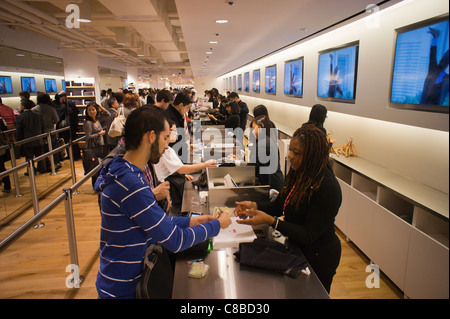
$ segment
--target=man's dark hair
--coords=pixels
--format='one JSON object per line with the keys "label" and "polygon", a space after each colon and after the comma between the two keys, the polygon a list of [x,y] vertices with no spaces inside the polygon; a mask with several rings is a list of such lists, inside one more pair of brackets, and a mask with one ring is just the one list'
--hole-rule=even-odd
{"label": "man's dark hair", "polygon": [[109,107],[112,108],[112,105],[118,100],[114,97],[112,97],[108,99],[108,103],[107,101]]}
{"label": "man's dark hair", "polygon": [[50,104],[51,100],[49,94],[40,92],[37,96],[37,104]]}
{"label": "man's dark hair", "polygon": [[19,97],[20,96],[26,99],[30,99],[30,93],[27,91],[22,91],[19,93]]}
{"label": "man's dark hair", "polygon": [[32,109],[35,105],[35,104],[32,100],[24,99],[20,101],[22,102],[21,103],[24,107],[24,109]]}
{"label": "man's dark hair", "polygon": [[124,131],[124,135],[126,150],[134,150],[138,149],[141,143],[144,134],[150,131],[154,131],[158,139],[160,133],[164,130],[165,126],[166,119],[163,111],[157,107],[153,107],[145,105],[134,110],[128,115],[125,125]]}
{"label": "man's dark hair", "polygon": [[192,99],[187,95],[183,93],[178,93],[173,103],[174,106],[178,105],[181,103],[185,106],[193,103]]}
{"label": "man's dark hair", "polygon": [[239,97],[238,93],[234,92],[231,92],[229,96],[229,99],[239,98]]}
{"label": "man's dark hair", "polygon": [[120,105],[122,103],[124,98],[124,94],[120,92],[116,92],[115,91],[114,96],[117,100]]}
{"label": "man's dark hair", "polygon": [[173,95],[171,92],[165,89],[163,89],[157,93],[156,100],[157,102],[161,102],[163,101],[166,103],[172,102],[174,100]]}

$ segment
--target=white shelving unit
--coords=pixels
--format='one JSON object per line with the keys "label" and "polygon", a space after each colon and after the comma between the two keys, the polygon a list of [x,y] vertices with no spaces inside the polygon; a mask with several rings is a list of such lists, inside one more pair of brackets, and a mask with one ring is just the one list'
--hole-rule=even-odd
{"label": "white shelving unit", "polygon": [[343,199],[340,210],[335,222],[336,226],[352,241],[401,289],[407,298],[449,298],[449,195],[391,172],[373,163],[358,157],[339,157],[331,155],[334,171],[342,189]]}
{"label": "white shelving unit", "polygon": [[79,127],[77,133],[79,138],[84,135],[83,129],[83,125],[85,117],[85,113],[87,105],[91,102],[96,100],[95,85],[94,78],[79,78],[75,79],[66,79],[66,90],[68,99],[72,100],[75,104],[79,111],[79,121],[78,123]]}

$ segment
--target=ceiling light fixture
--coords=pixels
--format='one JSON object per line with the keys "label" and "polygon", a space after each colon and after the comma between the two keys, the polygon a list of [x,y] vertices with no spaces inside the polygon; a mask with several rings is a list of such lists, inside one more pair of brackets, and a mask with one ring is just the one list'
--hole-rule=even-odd
{"label": "ceiling light fixture", "polygon": [[116,30],[116,44],[121,45],[125,45],[126,43],[125,28],[123,27],[117,27]]}
{"label": "ceiling light fixture", "polygon": [[220,19],[215,21],[217,22],[215,23],[222,24],[228,23],[228,20],[224,19]]}
{"label": "ceiling light fixture", "polygon": [[210,44],[216,44],[219,42],[215,41],[209,41]]}
{"label": "ceiling light fixture", "polygon": [[210,51],[208,51],[205,53],[211,55],[213,53]]}
{"label": "ceiling light fixture", "polygon": [[91,14],[91,5],[90,0],[84,0],[83,2],[78,4],[80,9],[80,16],[77,20],[80,22],[86,23],[90,23],[92,21]]}

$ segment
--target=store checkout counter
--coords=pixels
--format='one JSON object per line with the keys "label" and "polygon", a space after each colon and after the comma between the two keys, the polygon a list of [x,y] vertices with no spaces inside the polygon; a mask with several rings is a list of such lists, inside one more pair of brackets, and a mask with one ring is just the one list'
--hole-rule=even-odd
{"label": "store checkout counter", "polygon": [[[274,239],[272,235],[272,228],[265,226],[254,227],[235,223],[236,217],[232,216],[233,222],[227,229],[223,229],[213,240],[214,249],[204,258],[204,263],[210,266],[208,272],[202,279],[188,277],[189,268],[188,263],[193,257],[188,254],[179,254],[176,260],[172,298],[177,299],[328,299],[329,296],[312,269],[308,266],[309,274],[301,273],[296,279],[271,271],[238,264],[233,254],[239,250],[239,242],[251,242],[255,237],[271,238],[282,242],[283,237]],[[226,207],[235,209],[235,201],[244,200],[260,201],[269,198],[269,186],[255,184],[254,166],[227,166],[207,169],[208,187],[202,189],[194,188],[191,181],[186,181],[181,209],[181,214],[187,215],[191,212],[213,215],[216,207]],[[195,179],[199,178],[199,173],[193,175]],[[207,191],[207,197],[204,196]]]}

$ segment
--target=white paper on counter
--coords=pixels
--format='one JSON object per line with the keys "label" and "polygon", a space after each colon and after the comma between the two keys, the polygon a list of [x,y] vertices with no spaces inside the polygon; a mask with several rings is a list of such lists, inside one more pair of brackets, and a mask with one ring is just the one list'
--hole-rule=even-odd
{"label": "white paper on counter", "polygon": [[225,229],[221,229],[218,236],[214,237],[213,241],[214,249],[226,248],[233,247],[238,247],[239,243],[244,242],[253,242],[256,237],[251,225],[239,224],[235,221],[239,218],[235,216],[230,216],[232,222],[229,227]]}

